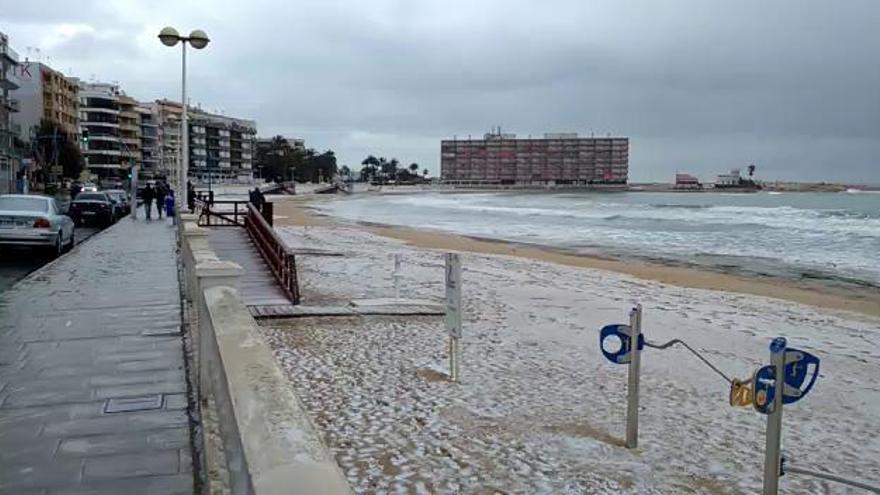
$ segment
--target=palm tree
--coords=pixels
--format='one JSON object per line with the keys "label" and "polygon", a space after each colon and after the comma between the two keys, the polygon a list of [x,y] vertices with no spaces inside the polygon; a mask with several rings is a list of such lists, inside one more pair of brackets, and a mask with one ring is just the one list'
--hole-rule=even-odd
{"label": "palm tree", "polygon": [[370,155],[361,162],[364,167],[362,168],[361,173],[362,178],[365,182],[371,179],[376,177],[380,164],[380,160],[373,156],[374,155]]}
{"label": "palm tree", "polygon": [[754,164],[750,164],[748,167],[748,173],[750,178],[752,178],[754,174],[756,167]]}
{"label": "palm tree", "polygon": [[429,171],[426,167],[425,169],[423,169],[422,173],[425,178],[429,175]]}
{"label": "palm tree", "polygon": [[[395,158],[393,158],[389,161],[385,161],[382,165],[382,173],[384,177],[389,178],[389,177],[394,178],[396,177],[399,166],[399,161]],[[384,161],[384,158],[380,159]]]}
{"label": "palm tree", "polygon": [[408,168],[413,175],[417,175],[419,167],[420,166],[416,163],[411,163]]}

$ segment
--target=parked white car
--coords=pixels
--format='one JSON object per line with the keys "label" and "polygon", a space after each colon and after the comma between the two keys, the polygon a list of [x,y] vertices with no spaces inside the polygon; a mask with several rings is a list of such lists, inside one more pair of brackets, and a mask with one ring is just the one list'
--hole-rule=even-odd
{"label": "parked white car", "polygon": [[10,194],[0,196],[0,245],[26,246],[48,248],[54,256],[60,256],[64,251],[73,247],[75,243],[75,227],[73,221],[65,215],[56,200],[50,197],[35,195]]}

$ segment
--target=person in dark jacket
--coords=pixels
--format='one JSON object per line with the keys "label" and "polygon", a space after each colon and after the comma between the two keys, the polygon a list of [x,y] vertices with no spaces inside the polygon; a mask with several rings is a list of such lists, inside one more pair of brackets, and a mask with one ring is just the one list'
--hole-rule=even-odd
{"label": "person in dark jacket", "polygon": [[155,190],[155,196],[158,218],[161,219],[164,207],[165,199],[167,193],[167,189],[165,185],[161,182],[157,182]]}
{"label": "person in dark jacket", "polygon": [[155,191],[150,184],[147,184],[142,193],[142,196],[146,219],[151,219],[151,212],[153,200],[155,199]]}
{"label": "person in dark jacket", "polygon": [[70,186],[70,191],[71,201],[75,200],[77,196],[82,190],[82,186],[79,182],[75,182]]}
{"label": "person in dark jacket", "polygon": [[255,206],[258,210],[262,212],[263,206],[266,202],[264,195],[259,188],[260,187],[255,187],[251,201]]}

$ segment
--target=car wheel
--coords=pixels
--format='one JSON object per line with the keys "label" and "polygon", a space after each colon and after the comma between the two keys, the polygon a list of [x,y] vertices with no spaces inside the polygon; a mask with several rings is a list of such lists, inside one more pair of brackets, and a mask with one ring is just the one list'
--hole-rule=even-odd
{"label": "car wheel", "polygon": [[64,252],[64,246],[62,236],[62,232],[61,234],[60,230],[56,238],[55,243],[52,249],[51,254],[52,258],[57,258],[61,256]]}
{"label": "car wheel", "polygon": [[71,232],[69,237],[69,241],[65,250],[65,251],[69,251],[73,249],[76,243],[75,233],[76,235],[76,233],[75,229],[71,229]]}

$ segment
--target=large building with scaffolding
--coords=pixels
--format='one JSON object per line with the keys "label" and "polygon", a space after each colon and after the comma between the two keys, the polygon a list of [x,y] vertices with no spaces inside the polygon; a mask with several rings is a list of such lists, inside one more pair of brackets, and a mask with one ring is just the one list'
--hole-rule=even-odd
{"label": "large building with scaffolding", "polygon": [[498,132],[484,135],[482,139],[454,139],[441,141],[441,177],[444,183],[463,186],[492,187],[582,187],[616,185],[626,185],[628,178],[629,139],[622,137],[580,137],[575,133],[546,134],[541,138],[517,139],[515,134],[503,134]]}

